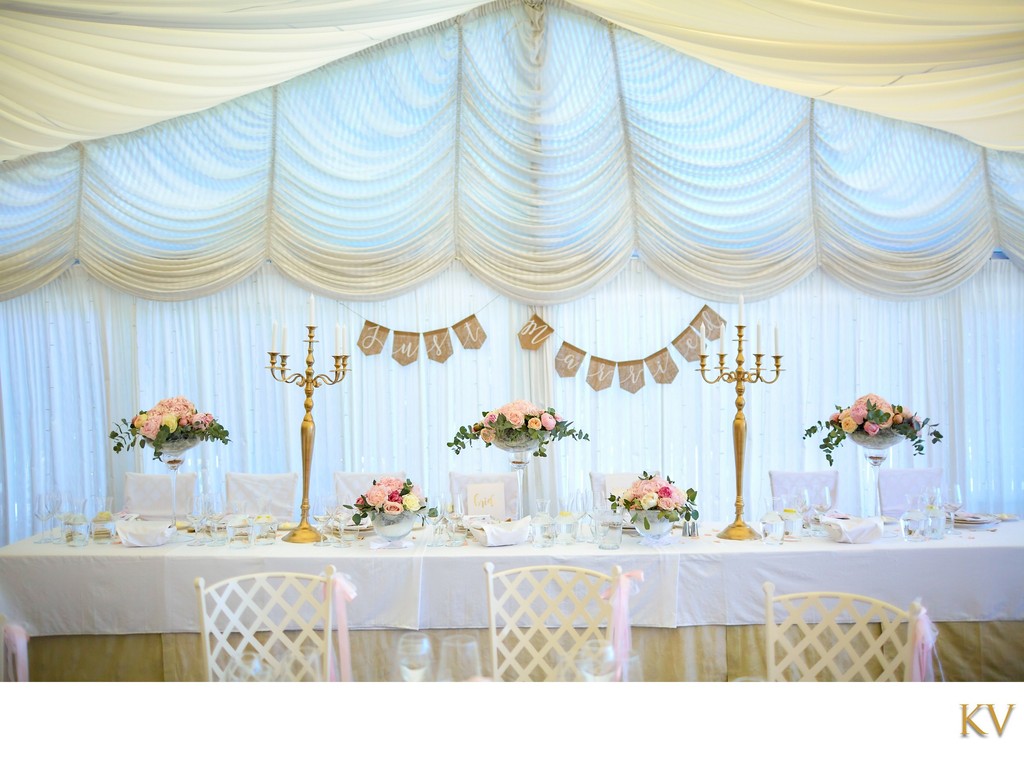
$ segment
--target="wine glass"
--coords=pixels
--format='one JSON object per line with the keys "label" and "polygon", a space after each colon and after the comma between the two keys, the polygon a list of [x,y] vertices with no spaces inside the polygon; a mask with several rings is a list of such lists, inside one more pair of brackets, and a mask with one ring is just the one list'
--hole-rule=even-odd
{"label": "wine glass", "polygon": [[444,513],[447,509],[447,505],[451,503],[451,497],[447,494],[444,495],[428,497],[426,506],[422,511],[423,519],[426,524],[430,526],[430,531],[427,545],[430,547],[435,547],[442,544],[439,538],[439,533],[438,526],[444,517]]}
{"label": "wine glass", "polygon": [[446,530],[448,537],[446,545],[450,547],[454,547],[461,546],[465,541],[465,533],[460,533],[459,529],[464,512],[464,502],[463,497],[460,493],[449,503],[445,504],[442,510],[442,514],[446,524]]}
{"label": "wine glass", "polygon": [[812,508],[809,495],[806,489],[801,488],[789,494],[789,507],[795,509],[800,515],[807,535],[813,534],[811,522],[812,518]]}
{"label": "wine glass", "polygon": [[207,495],[201,495],[192,501],[191,508],[186,517],[193,531],[193,539],[185,544],[188,546],[200,546],[206,543],[203,533],[204,523],[208,515],[209,501]]}
{"label": "wine glass", "polygon": [[963,507],[963,499],[960,483],[954,483],[948,490],[945,498],[941,501],[949,519],[946,529],[947,534],[955,534],[955,516]]}
{"label": "wine glass", "polygon": [[324,496],[320,496],[315,498],[310,507],[310,516],[315,524],[320,535],[320,540],[315,544],[320,547],[326,547],[330,545],[329,533],[329,529],[334,516],[334,506],[330,499]]}
{"label": "wine glass", "polygon": [[825,485],[809,490],[810,495],[809,499],[812,507],[815,513],[815,520],[817,525],[815,533],[819,536],[827,536],[828,534],[821,523],[821,519],[832,509],[832,499],[831,488]]}
{"label": "wine glass", "polygon": [[209,537],[205,545],[212,546],[221,546],[227,543],[224,507],[224,498],[218,493],[209,493],[201,496],[204,511],[206,518],[206,526]]}
{"label": "wine glass", "polygon": [[446,682],[461,682],[482,679],[482,664],[478,644],[475,638],[471,635],[459,633],[447,636],[442,642],[437,681]]}
{"label": "wine glass", "polygon": [[57,516],[59,505],[59,494],[51,491],[34,496],[33,514],[40,522],[43,527],[35,543],[46,543],[57,542],[57,538],[53,535],[49,523]]}
{"label": "wine glass", "polygon": [[421,682],[430,681],[432,677],[432,644],[428,635],[421,632],[408,632],[401,636],[398,643],[396,655],[398,680],[406,682]]}

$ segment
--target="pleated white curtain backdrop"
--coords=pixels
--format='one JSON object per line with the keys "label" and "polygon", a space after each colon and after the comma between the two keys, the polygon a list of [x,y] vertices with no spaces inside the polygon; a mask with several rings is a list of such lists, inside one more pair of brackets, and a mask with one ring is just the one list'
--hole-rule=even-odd
{"label": "pleated white curtain backdrop", "polygon": [[681,290],[721,299],[774,296],[818,268],[860,291],[911,300],[950,291],[981,269],[997,248],[1024,266],[1024,154],[990,151],[949,134],[837,106],[746,81],[562,3],[495,3],[201,113],[47,154],[0,164],[0,298],[24,294],[79,262],[97,280],[142,297],[168,301],[206,296],[247,277],[268,260],[293,281],[344,300],[377,301],[420,287],[456,260],[499,293],[524,303],[551,305],[575,300],[616,276],[635,255]]}
{"label": "pleated white curtain backdrop", "polygon": [[[324,349],[333,349],[335,322],[346,326],[352,344],[366,318],[394,329],[422,332],[447,327],[475,312],[489,337],[480,350],[466,350],[453,338],[454,355],[443,365],[424,358],[404,368],[390,357],[390,340],[382,355],[367,357],[352,347],[351,375],[338,386],[314,392],[316,432],[311,493],[330,494],[334,470],[404,470],[430,493],[445,490],[449,471],[508,471],[505,453],[477,445],[457,457],[445,446],[460,425],[476,420],[481,412],[518,397],[551,405],[590,434],[590,442],[559,441],[526,469],[529,494],[554,498],[588,486],[589,471],[660,471],[697,490],[706,519],[731,519],[735,490],[731,431],[735,396],[732,386],[707,386],[673,347],[669,349],[681,372],[672,385],[648,385],[633,395],[617,386],[596,393],[585,382],[586,366],[572,379],[556,376],[553,359],[562,339],[608,361],[641,359],[670,344],[705,302],[673,287],[636,260],[609,283],[574,302],[539,309],[556,333],[536,352],[523,351],[515,336],[532,309],[495,292],[457,265],[406,295],[379,302],[344,302],[318,297],[317,369],[327,368]],[[38,529],[31,516],[32,497],[56,488],[82,497],[94,493],[119,496],[124,471],[162,472],[147,452],[112,454],[107,434],[115,422],[169,395],[184,394],[218,417],[232,433],[229,446],[209,442],[193,449],[186,467],[200,474],[200,487],[220,491],[227,471],[301,472],[299,427],[303,414],[303,391],[273,381],[266,367],[273,320],[287,327],[292,366],[303,367],[300,341],[307,320],[308,290],[289,281],[269,264],[224,291],[191,301],[163,302],[123,294],[73,268],[45,287],[0,303],[5,339],[0,345],[0,438],[4,453],[0,484],[6,505],[0,543],[18,540]],[[745,304],[749,325],[779,326],[785,373],[776,385],[747,387],[747,516],[756,518],[768,488],[768,470],[827,468],[815,442],[801,440],[804,427],[869,391],[903,403],[939,422],[946,440],[914,458],[908,444],[892,449],[891,466],[943,466],[948,480],[964,485],[970,509],[1024,513],[1024,449],[1018,444],[1024,408],[1014,401],[1024,362],[1024,275],[1009,261],[991,261],[965,285],[945,295],[917,302],[891,302],[859,293],[818,272],[773,297]],[[857,512],[868,499],[861,450],[848,443],[837,455],[841,508]],[[735,306],[712,301],[708,304],[734,322]]]}

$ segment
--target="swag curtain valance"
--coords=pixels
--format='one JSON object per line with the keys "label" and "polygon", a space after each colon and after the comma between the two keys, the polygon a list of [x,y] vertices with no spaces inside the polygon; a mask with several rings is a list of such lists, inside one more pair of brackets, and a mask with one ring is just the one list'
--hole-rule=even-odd
{"label": "swag curtain valance", "polygon": [[565,4],[495,3],[206,111],[132,132],[0,165],[0,297],[10,298],[45,284],[76,263],[101,282],[145,298],[168,300],[196,298],[235,284],[269,259],[286,276],[312,290],[348,300],[380,300],[416,287],[459,261],[476,276],[510,298],[539,305],[570,301],[606,282],[635,255],[678,288],[713,299],[768,297],[820,268],[853,288],[893,298],[918,298],[949,291],[977,272],[996,248],[1024,265],[1024,154],[988,150],[959,137],[750,83]]}

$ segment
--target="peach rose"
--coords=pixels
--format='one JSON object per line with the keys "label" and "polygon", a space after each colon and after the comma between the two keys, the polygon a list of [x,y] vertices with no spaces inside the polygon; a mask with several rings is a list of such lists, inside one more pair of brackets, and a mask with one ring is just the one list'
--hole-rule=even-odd
{"label": "peach rose", "polygon": [[383,513],[391,515],[398,515],[403,513],[404,509],[401,503],[398,503],[389,501],[385,503],[382,509]]}
{"label": "peach rose", "polygon": [[540,430],[542,426],[541,421],[539,417],[533,417],[528,420],[527,425],[531,430]]}
{"label": "peach rose", "polygon": [[857,422],[850,416],[842,417],[841,424],[843,431],[848,434],[854,432],[858,427]]}
{"label": "peach rose", "polygon": [[512,427],[517,429],[522,427],[525,421],[524,415],[518,411],[510,411],[505,415],[508,422]]}
{"label": "peach rose", "polygon": [[489,444],[493,443],[496,437],[496,434],[493,429],[486,428],[480,432],[480,439],[485,443]]}

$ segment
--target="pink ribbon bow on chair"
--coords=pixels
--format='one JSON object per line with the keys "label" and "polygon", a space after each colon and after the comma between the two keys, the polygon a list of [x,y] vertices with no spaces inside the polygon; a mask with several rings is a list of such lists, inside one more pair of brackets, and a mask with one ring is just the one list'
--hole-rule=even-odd
{"label": "pink ribbon bow on chair", "polygon": [[629,597],[635,583],[644,582],[644,573],[638,569],[620,574],[616,585],[605,591],[603,597],[611,601],[612,615],[610,632],[613,649],[615,653],[617,679],[621,681],[623,668],[628,661],[631,645],[631,631],[629,611]]}
{"label": "pink ribbon bow on chair", "polygon": [[[24,628],[19,625],[7,623],[3,629],[3,644],[12,655],[15,671],[15,682],[28,682],[28,643],[29,637]],[[0,655],[8,655],[5,651],[0,650]]]}
{"label": "pink ribbon bow on chair", "polygon": [[926,609],[922,606],[920,612],[916,618],[912,632],[911,673],[911,680],[915,682],[934,681],[934,673],[931,664],[938,632],[928,616]]}
{"label": "pink ribbon bow on chair", "polygon": [[338,668],[330,660],[333,655],[333,648],[329,653],[329,678],[332,682],[337,680],[336,669],[340,670],[340,678],[342,682],[352,682],[350,646],[347,618],[347,604],[356,598],[356,589],[346,576],[335,574],[332,580],[332,591],[334,595],[335,619],[338,656]]}

